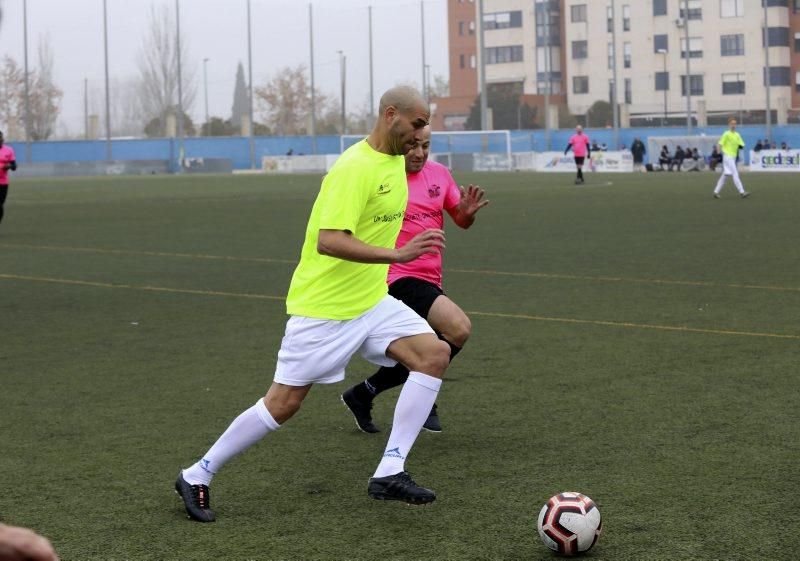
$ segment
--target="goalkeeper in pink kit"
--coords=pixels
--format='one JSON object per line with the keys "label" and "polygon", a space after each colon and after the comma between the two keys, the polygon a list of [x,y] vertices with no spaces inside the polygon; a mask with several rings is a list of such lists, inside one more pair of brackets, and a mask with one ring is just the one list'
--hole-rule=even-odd
{"label": "goalkeeper in pink kit", "polygon": [[[457,185],[446,167],[429,159],[431,132],[428,125],[423,131],[422,141],[417,143],[405,156],[408,185],[408,202],[396,247],[402,247],[418,233],[430,228],[443,229],[445,210],[458,226],[465,229],[473,224],[477,212],[490,202],[484,199],[485,191],[478,186],[469,185],[466,190]],[[471,322],[460,307],[446,296],[442,288],[442,253],[427,253],[408,263],[390,265],[388,276],[389,294],[402,301],[427,321],[441,339],[451,347],[451,360],[461,349],[471,333]],[[360,430],[367,433],[381,432],[372,421],[371,411],[374,398],[384,391],[403,384],[408,376],[408,370],[401,364],[391,367],[382,367],[368,379],[350,388],[342,394],[342,399],[353,415]],[[435,403],[423,427],[432,432],[442,431]]]}
{"label": "goalkeeper in pink kit", "polygon": [[575,161],[577,168],[577,174],[575,184],[580,184],[584,183],[582,169],[585,159],[589,157],[591,152],[589,139],[587,135],[583,133],[582,125],[576,126],[576,133],[569,139],[569,143],[564,152],[565,156],[571,147],[573,152]]}

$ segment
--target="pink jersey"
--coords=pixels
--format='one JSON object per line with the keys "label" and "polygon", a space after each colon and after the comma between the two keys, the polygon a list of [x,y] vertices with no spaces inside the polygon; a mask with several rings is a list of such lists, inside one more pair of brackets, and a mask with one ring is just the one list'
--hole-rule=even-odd
{"label": "pink jersey", "polygon": [[[460,190],[446,167],[436,162],[429,160],[420,172],[407,175],[409,196],[402,227],[395,246],[400,248],[422,231],[429,229],[444,229],[443,211],[456,207],[460,201]],[[427,253],[408,263],[396,263],[390,265],[387,282],[390,284],[401,278],[408,277],[418,278],[435,284],[441,288],[442,282],[442,257],[440,253]]]}
{"label": "pink jersey", "polygon": [[15,160],[15,155],[13,150],[10,146],[4,145],[0,147],[0,185],[8,185],[8,171],[4,168],[8,165]]}
{"label": "pink jersey", "polygon": [[575,134],[569,138],[569,144],[571,144],[573,153],[575,157],[586,157],[588,148],[590,144],[588,136],[584,134]]}

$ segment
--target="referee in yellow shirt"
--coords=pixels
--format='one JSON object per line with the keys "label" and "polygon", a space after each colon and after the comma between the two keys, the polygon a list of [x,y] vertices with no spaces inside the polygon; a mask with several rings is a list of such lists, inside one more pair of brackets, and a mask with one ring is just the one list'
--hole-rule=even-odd
{"label": "referee in yellow shirt", "polygon": [[732,118],[728,120],[729,128],[720,138],[718,143],[723,157],[723,171],[718,181],[713,194],[714,198],[720,198],[720,193],[725,183],[728,176],[731,176],[736,187],[741,197],[746,199],[750,195],[744,188],[739,176],[736,162],[739,150],[744,148],[744,141],[740,135],[736,130],[737,121]]}

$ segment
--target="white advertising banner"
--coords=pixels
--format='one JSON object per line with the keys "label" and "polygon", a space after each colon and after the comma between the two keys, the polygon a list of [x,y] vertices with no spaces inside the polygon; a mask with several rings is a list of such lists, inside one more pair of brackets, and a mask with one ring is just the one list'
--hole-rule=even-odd
{"label": "white advertising banner", "polygon": [[[584,165],[584,171],[605,172],[633,172],[633,161],[632,154],[628,151],[607,151],[605,152],[593,152]],[[566,155],[562,152],[543,152],[537,154],[537,161],[536,170],[542,172],[570,172],[574,173],[576,169],[574,160],[574,156],[571,152]]]}
{"label": "white advertising banner", "polygon": [[749,167],[750,171],[765,171],[788,172],[800,172],[800,150],[763,150],[758,152],[750,151]]}

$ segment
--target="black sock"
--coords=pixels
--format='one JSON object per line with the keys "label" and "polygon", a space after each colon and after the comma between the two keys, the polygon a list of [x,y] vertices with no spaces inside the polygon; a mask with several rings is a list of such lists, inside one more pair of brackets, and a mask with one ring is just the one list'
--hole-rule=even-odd
{"label": "black sock", "polygon": [[[392,367],[382,367],[360,385],[356,386],[356,395],[360,400],[362,396],[371,401],[373,397],[387,390],[404,384],[408,377],[409,371],[404,365],[399,363]],[[362,392],[368,392],[364,395]]]}
{"label": "black sock", "polygon": [[579,179],[583,179],[582,169],[579,168],[577,174]]}

